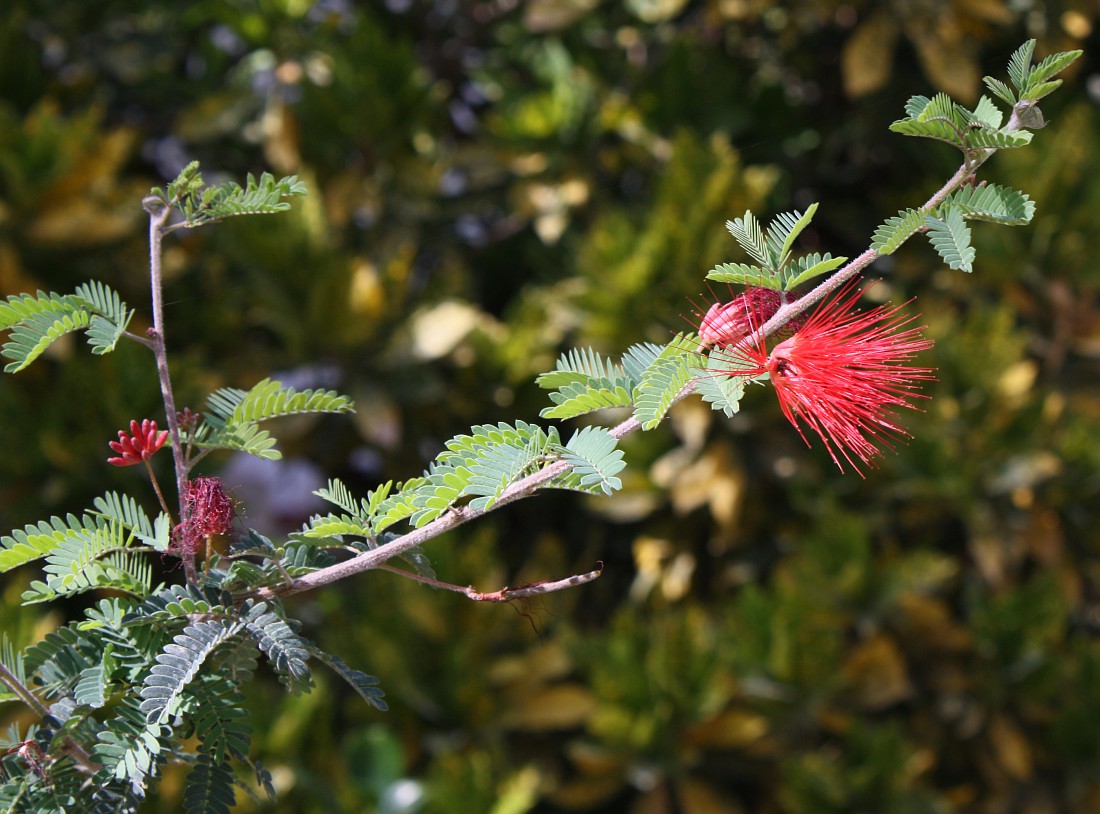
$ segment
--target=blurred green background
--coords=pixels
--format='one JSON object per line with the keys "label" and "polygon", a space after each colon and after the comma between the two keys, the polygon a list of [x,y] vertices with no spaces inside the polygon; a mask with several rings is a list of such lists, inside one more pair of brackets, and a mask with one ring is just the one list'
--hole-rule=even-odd
{"label": "blurred green background", "polygon": [[[802,248],[856,256],[884,217],[924,201],[958,165],[952,149],[887,133],[909,95],[946,91],[969,105],[1025,38],[1038,38],[1037,54],[1087,49],[1043,108],[1050,123],[1030,149],[994,157],[982,177],[1018,186],[1039,202],[1034,223],[1017,230],[977,223],[975,274],[949,272],[919,240],[874,267],[878,296],[915,301],[937,346],[926,361],[939,369],[924,411],[906,417],[915,438],[863,478],[839,474],[820,445],[807,449],[763,388],[749,394],[742,414],[729,421],[689,398],[659,430],[627,439],[624,492],[603,501],[547,493],[433,542],[427,550],[439,578],[487,590],[606,566],[600,581],[517,607],[476,603],[376,572],[289,601],[311,638],[382,680],[392,711],[378,714],[320,669],[314,693],[291,699],[273,679],[250,687],[255,756],[272,771],[282,800],[275,808],[243,800],[239,811],[712,814],[1047,814],[1100,811],[1100,163],[1100,12],[1093,1],[994,0],[776,3],[765,0],[201,0],[186,2],[7,0],[0,24],[0,295],[72,287],[92,277],[115,287],[149,324],[143,194],[198,158],[209,181],[265,171],[302,176],[311,192],[286,215],[229,222],[168,239],[166,309],[178,403],[199,410],[208,391],[276,375],[290,385],[335,387],[357,399],[357,415],[277,427],[287,458],[280,468],[219,460],[248,524],[278,535],[318,509],[303,496],[333,475],[361,490],[419,474],[446,439],[476,423],[535,418],[547,401],[532,380],[570,346],[614,353],[688,329],[694,305],[714,300],[702,278],[715,262],[742,259],[722,223],[751,208],[762,217],[823,202]],[[0,529],[82,509],[107,488],[142,493],[135,470],[106,467],[107,443],[131,418],[162,417],[152,358],[139,346],[96,359],[76,340],[0,386]],[[0,627],[23,645],[77,608],[18,608],[28,572],[1,582]],[[170,769],[148,811],[177,811],[183,774]]]}

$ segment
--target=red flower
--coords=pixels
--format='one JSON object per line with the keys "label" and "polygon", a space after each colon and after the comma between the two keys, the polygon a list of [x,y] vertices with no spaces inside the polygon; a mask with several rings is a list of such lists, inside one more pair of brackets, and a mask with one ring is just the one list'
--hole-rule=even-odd
{"label": "red flower", "polygon": [[110,448],[120,455],[108,459],[108,463],[117,466],[130,466],[139,464],[148,459],[164,445],[169,434],[167,430],[158,432],[157,422],[146,419],[139,424],[135,419],[130,422],[130,435],[121,430],[117,432],[120,440],[109,442]]}
{"label": "red flower", "polygon": [[175,528],[176,544],[182,553],[193,555],[198,552],[207,537],[225,534],[229,531],[236,516],[236,511],[233,501],[225,492],[220,479],[213,477],[198,477],[187,482],[183,498],[187,520]]}
{"label": "red flower", "polygon": [[895,422],[894,407],[915,408],[908,399],[922,396],[915,391],[921,381],[933,379],[932,370],[906,364],[916,354],[932,347],[933,343],[920,335],[921,327],[908,327],[917,317],[902,315],[897,307],[884,305],[862,313],[850,310],[863,291],[852,283],[831,300],[823,303],[793,335],[776,345],[769,354],[761,337],[754,346],[743,344],[726,352],[731,366],[730,375],[753,376],[768,372],[784,414],[809,445],[799,420],[820,436],[835,463],[843,471],[840,455],[862,476],[859,464],[870,464],[883,447],[893,451],[892,441],[910,435]]}
{"label": "red flower", "polygon": [[699,330],[700,350],[713,346],[724,348],[737,344],[754,329],[770,319],[781,305],[781,295],[777,290],[761,287],[747,287],[745,292],[726,303],[715,303],[701,319]]}

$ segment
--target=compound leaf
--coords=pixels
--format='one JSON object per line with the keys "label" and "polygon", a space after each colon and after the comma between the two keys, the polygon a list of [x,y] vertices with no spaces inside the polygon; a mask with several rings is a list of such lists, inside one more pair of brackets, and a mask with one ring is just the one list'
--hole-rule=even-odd
{"label": "compound leaf", "polygon": [[147,725],[158,725],[167,723],[177,712],[183,700],[183,693],[195,679],[201,666],[216,649],[237,634],[243,623],[223,620],[209,620],[192,623],[173,639],[156,658],[157,663],[146,677],[139,695],[143,700],[139,708],[145,715]]}
{"label": "compound leaf", "polygon": [[577,478],[576,487],[584,491],[609,495],[621,488],[622,482],[616,475],[625,467],[622,450],[617,449],[617,440],[605,429],[588,425],[575,433],[562,451],[562,458],[572,465],[572,475]]}
{"label": "compound leaf", "polygon": [[929,238],[933,246],[950,268],[971,272],[973,268],[972,264],[976,253],[975,249],[970,245],[970,232],[959,209],[950,207],[941,207],[942,219],[929,215],[925,217]]}

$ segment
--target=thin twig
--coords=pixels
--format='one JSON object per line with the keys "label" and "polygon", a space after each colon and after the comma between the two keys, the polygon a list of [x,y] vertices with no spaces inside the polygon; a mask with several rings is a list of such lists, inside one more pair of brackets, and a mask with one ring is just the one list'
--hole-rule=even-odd
{"label": "thin twig", "polygon": [[172,513],[168,506],[158,481],[156,477],[149,458],[142,458],[145,465],[151,482],[161,507],[164,512],[170,517]]}
{"label": "thin twig", "polygon": [[[47,718],[50,714],[48,708],[0,661],[0,682],[16,695],[41,719]],[[70,736],[65,736],[63,743],[63,749],[81,768],[90,773],[97,771],[102,767],[92,760],[83,747]]]}
{"label": "thin twig", "polygon": [[378,569],[392,572],[433,587],[462,594],[473,601],[492,602],[505,602],[550,593],[590,582],[599,577],[604,569],[601,561],[596,569],[589,572],[573,575],[557,581],[538,581],[515,586],[510,586],[491,592],[481,592],[470,586],[463,586],[438,580],[386,564],[378,565]]}

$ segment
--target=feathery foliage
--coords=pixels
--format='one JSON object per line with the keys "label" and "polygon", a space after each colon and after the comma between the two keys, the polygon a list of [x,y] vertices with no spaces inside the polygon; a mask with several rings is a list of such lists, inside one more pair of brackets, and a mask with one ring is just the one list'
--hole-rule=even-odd
{"label": "feathery foliage", "polygon": [[344,413],[353,411],[351,400],[331,390],[317,389],[297,390],[270,379],[263,379],[248,391],[232,388],[222,388],[210,395],[205,419],[198,427],[190,438],[198,448],[240,451],[270,460],[279,460],[283,455],[275,448],[276,440],[268,431],[258,428],[261,422],[276,418],[303,413]]}
{"label": "feathery foliage", "polygon": [[129,324],[134,312],[124,304],[116,292],[96,280],[79,286],[73,295],[39,292],[35,295],[26,294],[9,296],[6,302],[0,304],[0,330],[10,330],[9,339],[0,350],[0,354],[12,360],[5,368],[5,372],[13,373],[24,369],[44,353],[51,344],[66,334],[87,329],[87,338],[94,354],[102,355],[113,351]]}
{"label": "feathery foliage", "polygon": [[659,425],[679,394],[683,391],[692,380],[696,371],[705,363],[705,359],[695,352],[699,344],[693,334],[680,334],[664,347],[655,361],[647,367],[635,389],[635,417],[641,424],[643,430],[649,430]]}

